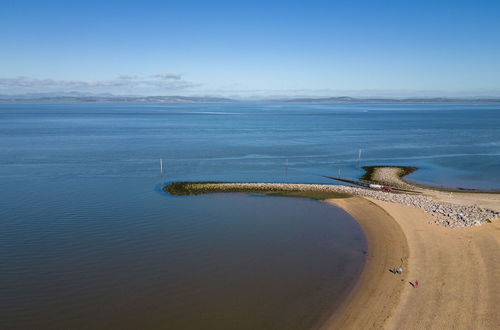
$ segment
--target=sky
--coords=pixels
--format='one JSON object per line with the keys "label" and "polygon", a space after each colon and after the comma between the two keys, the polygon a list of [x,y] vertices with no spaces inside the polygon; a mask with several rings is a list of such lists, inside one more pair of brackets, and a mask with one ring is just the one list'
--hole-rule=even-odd
{"label": "sky", "polygon": [[420,96],[500,96],[500,1],[421,0],[417,1],[271,1],[191,1],[187,0],[167,1],[92,1],[42,1],[2,0],[0,4],[0,95],[34,93],[82,93],[128,95],[206,95],[248,98],[278,96],[378,96],[397,97]]}

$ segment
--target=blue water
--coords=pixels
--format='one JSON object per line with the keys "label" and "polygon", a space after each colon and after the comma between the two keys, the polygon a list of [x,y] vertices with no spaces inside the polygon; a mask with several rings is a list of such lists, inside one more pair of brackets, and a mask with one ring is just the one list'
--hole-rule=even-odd
{"label": "blue water", "polygon": [[[0,328],[137,328],[302,329],[312,327],[338,304],[355,282],[364,261],[365,243],[361,229],[351,217],[340,209],[312,200],[239,194],[175,197],[160,191],[165,181],[200,180],[329,183],[322,174],[355,178],[362,174],[359,166],[386,164],[419,166],[420,170],[411,175],[412,180],[436,185],[493,190],[500,188],[500,110],[497,104],[277,104],[251,103],[215,104],[62,104],[0,104]],[[159,177],[159,158],[164,158],[165,177]]]}
{"label": "blue water", "polygon": [[[414,180],[443,186],[485,189],[500,189],[500,104],[264,104],[260,103],[204,104],[84,104],[0,104],[1,163],[0,177],[59,176],[111,177],[124,175],[147,177],[155,176],[159,170],[159,157],[165,160],[167,180],[190,180],[328,182],[322,175],[339,175],[353,179],[363,173],[358,166],[385,164],[418,166],[420,170],[410,176]],[[361,149],[361,161],[357,162],[359,149]]]}

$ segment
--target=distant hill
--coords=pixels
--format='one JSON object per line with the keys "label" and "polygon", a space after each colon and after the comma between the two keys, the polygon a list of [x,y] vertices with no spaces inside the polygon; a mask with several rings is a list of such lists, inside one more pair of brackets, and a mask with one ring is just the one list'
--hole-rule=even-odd
{"label": "distant hill", "polygon": [[441,97],[433,98],[405,98],[401,99],[391,98],[356,98],[345,96],[341,97],[315,98],[300,98],[281,100],[274,100],[274,101],[294,103],[372,103],[376,102],[393,103],[458,103],[493,102],[500,102],[500,98],[469,98],[465,99],[457,98],[445,98]]}
{"label": "distant hill", "polygon": [[[241,102],[243,101],[229,98],[204,96],[197,97],[193,96],[118,96],[110,94],[86,95],[77,95],[76,91],[62,95],[24,94],[26,95],[0,95],[0,102],[80,102],[128,102],[175,103],[218,103]],[[344,96],[340,97],[312,98],[270,99],[272,100],[255,100],[253,101],[266,102],[295,103],[500,103],[500,98],[447,98],[443,97],[429,98],[358,98]]]}
{"label": "distant hill", "polygon": [[213,97],[198,97],[176,96],[146,96],[142,97],[130,96],[115,96],[111,95],[109,96],[49,96],[37,97],[15,96],[0,96],[0,102],[144,102],[167,103],[209,103],[236,102],[235,100],[227,98]]}

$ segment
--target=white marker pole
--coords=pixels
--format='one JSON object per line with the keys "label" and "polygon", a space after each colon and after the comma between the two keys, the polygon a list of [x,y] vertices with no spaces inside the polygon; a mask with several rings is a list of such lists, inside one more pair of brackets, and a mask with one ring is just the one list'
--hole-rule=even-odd
{"label": "white marker pole", "polygon": [[160,176],[163,176],[163,161],[161,157],[160,160]]}

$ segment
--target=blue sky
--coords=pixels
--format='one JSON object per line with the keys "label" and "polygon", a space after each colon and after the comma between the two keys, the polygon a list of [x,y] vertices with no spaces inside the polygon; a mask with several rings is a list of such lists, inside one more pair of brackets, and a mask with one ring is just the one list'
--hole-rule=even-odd
{"label": "blue sky", "polygon": [[360,96],[431,96],[442,95],[455,96],[500,95],[500,1],[176,1],[17,1],[2,0],[0,4],[0,94],[78,91],[82,92],[145,95],[218,95],[247,97],[277,95],[296,96],[300,95],[323,96],[347,95]]}

